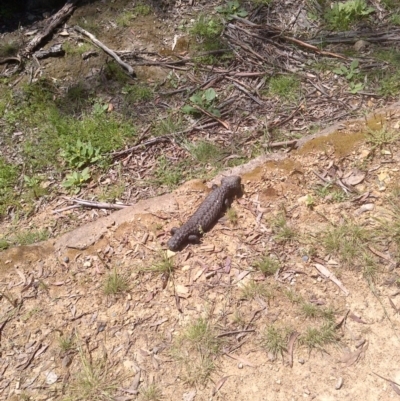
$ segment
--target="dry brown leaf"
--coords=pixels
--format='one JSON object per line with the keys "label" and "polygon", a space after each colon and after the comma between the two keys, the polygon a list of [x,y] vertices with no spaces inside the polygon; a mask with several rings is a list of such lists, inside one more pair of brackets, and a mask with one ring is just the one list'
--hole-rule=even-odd
{"label": "dry brown leaf", "polygon": [[212,396],[216,396],[215,395],[221,388],[229,377],[230,376],[226,376],[224,377],[218,381],[218,382],[212,391]]}
{"label": "dry brown leaf", "polygon": [[351,173],[350,174],[345,176],[342,180],[345,185],[354,186],[360,183],[365,179],[366,173],[361,171],[357,169],[353,169]]}

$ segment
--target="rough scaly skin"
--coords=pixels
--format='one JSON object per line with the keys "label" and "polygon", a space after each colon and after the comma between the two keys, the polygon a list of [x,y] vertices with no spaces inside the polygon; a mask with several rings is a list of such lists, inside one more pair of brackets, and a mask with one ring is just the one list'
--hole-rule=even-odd
{"label": "rough scaly skin", "polygon": [[222,178],[220,187],[215,188],[206,198],[188,221],[178,229],[172,229],[171,232],[173,235],[167,243],[168,247],[171,251],[177,251],[182,245],[188,241],[198,241],[200,236],[205,232],[209,230],[219,217],[230,199],[236,194],[240,194],[241,190],[241,177],[237,176],[230,176]]}

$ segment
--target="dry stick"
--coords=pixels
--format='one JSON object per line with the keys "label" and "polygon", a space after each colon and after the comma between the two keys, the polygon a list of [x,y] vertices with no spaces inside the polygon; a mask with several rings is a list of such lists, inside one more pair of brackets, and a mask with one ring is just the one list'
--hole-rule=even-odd
{"label": "dry stick", "polygon": [[34,50],[53,32],[56,27],[62,23],[65,19],[71,15],[75,8],[75,4],[79,2],[79,0],[68,0],[64,6],[52,17],[50,22],[44,31],[34,37],[22,52],[22,55],[26,57]]}
{"label": "dry stick", "polygon": [[260,105],[263,105],[263,102],[259,100],[254,96],[246,89],[240,84],[236,82],[237,81],[229,77],[225,77],[228,79],[232,81],[234,86],[238,89],[244,93],[249,97],[255,102]]}
{"label": "dry stick", "polygon": [[117,63],[121,65],[131,76],[135,76],[136,75],[132,67],[128,64],[123,61],[122,60],[116,53],[107,47],[101,42],[93,35],[79,26],[74,26],[74,29],[78,32],[88,37],[93,43],[99,47],[105,52],[115,59]]}
{"label": "dry stick", "polygon": [[254,28],[263,29],[261,30],[271,32],[277,35],[284,40],[292,42],[302,47],[304,47],[317,53],[322,55],[329,56],[342,59],[347,61],[347,58],[341,55],[334,53],[323,51],[312,45],[295,38],[289,37],[281,34],[283,31],[278,28],[272,26],[264,25],[259,25],[252,22],[248,20],[238,17],[234,17],[234,19],[239,21]]}
{"label": "dry stick", "polygon": [[264,146],[270,148],[285,147],[289,147],[293,148],[297,146],[298,140],[289,140],[287,141],[275,142],[268,144],[267,144]]}
{"label": "dry stick", "polygon": [[122,209],[127,207],[131,205],[120,204],[120,205],[108,203],[98,202],[94,201],[90,201],[78,198],[71,198],[70,201],[78,204],[81,205],[94,208],[109,209]]}
{"label": "dry stick", "polygon": [[211,113],[197,105],[193,105],[193,109],[194,108],[200,111],[209,117],[217,121],[222,125],[228,130],[230,130],[229,124],[220,119]]}
{"label": "dry stick", "polygon": [[53,210],[52,213],[53,214],[61,213],[62,212],[73,209],[78,208],[81,206],[76,204],[74,205],[73,205],[59,209]]}

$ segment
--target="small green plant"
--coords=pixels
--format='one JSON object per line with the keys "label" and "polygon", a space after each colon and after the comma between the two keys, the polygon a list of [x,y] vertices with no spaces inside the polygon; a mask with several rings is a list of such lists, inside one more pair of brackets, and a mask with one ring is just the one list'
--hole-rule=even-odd
{"label": "small green plant", "polygon": [[100,98],[98,102],[97,100],[93,105],[92,110],[93,115],[98,116],[99,116],[107,112],[108,106],[109,105],[105,103],[104,104]]}
{"label": "small green plant", "polygon": [[252,3],[257,6],[268,6],[272,4],[274,0],[251,0],[251,4]]}
{"label": "small green plant", "polygon": [[390,16],[390,22],[394,25],[399,26],[400,24],[400,14],[396,13],[395,13]]}
{"label": "small green plant", "polygon": [[47,229],[43,229],[37,230],[33,229],[31,230],[24,231],[18,232],[16,233],[14,238],[16,243],[20,245],[28,245],[39,242],[44,241],[50,237],[50,233]]}
{"label": "small green plant", "polygon": [[380,86],[379,89],[379,93],[383,96],[395,96],[399,94],[400,92],[400,71],[396,71],[396,72],[385,74],[379,81]]}
{"label": "small green plant", "polygon": [[93,49],[93,46],[86,42],[80,42],[77,44],[73,44],[69,41],[67,41],[63,43],[63,49],[67,54],[72,55],[80,55]]}
{"label": "small green plant", "polygon": [[144,271],[148,271],[156,273],[167,274],[171,274],[174,272],[175,268],[174,262],[172,258],[167,257],[167,255],[163,253],[160,258],[153,263],[149,268],[143,269]]}
{"label": "small green plant", "polygon": [[376,281],[379,270],[379,266],[375,259],[367,254],[364,255],[363,272],[363,276],[369,283],[373,283]]}
{"label": "small green plant", "polygon": [[125,27],[129,27],[132,21],[135,17],[135,15],[133,12],[129,11],[125,11],[119,15],[116,21],[118,26]]}
{"label": "small green plant", "polygon": [[278,270],[280,267],[279,261],[276,259],[269,256],[263,256],[259,261],[255,263],[255,267],[259,270],[266,276],[271,276],[275,274]]}
{"label": "small green plant", "polygon": [[3,58],[15,56],[17,55],[19,47],[18,43],[14,41],[10,41],[5,43],[0,44],[0,58]]}
{"label": "small green plant", "polygon": [[285,289],[284,292],[284,294],[289,300],[292,304],[299,304],[303,302],[303,300],[300,294],[296,293],[294,290],[290,289]]}
{"label": "small green plant", "polygon": [[154,383],[145,388],[142,388],[140,392],[141,396],[142,401],[160,401],[162,398],[162,392],[160,388],[156,385]]}
{"label": "small green plant", "polygon": [[189,151],[198,162],[202,164],[212,163],[213,165],[217,164],[218,160],[221,159],[221,154],[222,152],[220,148],[213,143],[205,140],[201,140],[196,142],[189,145]]}
{"label": "small green plant", "polygon": [[9,241],[5,238],[0,238],[0,251],[2,251],[8,249],[10,245]]}
{"label": "small green plant", "polygon": [[251,280],[241,287],[241,297],[242,299],[251,300],[257,297],[264,298],[268,300],[269,301],[272,297],[273,299],[273,293],[266,284],[254,281],[255,280]]}
{"label": "small green plant", "polygon": [[272,96],[276,96],[286,101],[292,101],[296,100],[300,97],[301,91],[301,87],[299,79],[293,75],[279,75],[281,76],[272,77],[269,82],[268,94]]}
{"label": "small green plant", "polygon": [[106,78],[110,80],[114,80],[122,84],[126,83],[128,81],[129,77],[122,69],[120,65],[113,61],[111,61],[106,63],[104,71]]}
{"label": "small green plant", "polygon": [[125,98],[129,103],[133,103],[149,101],[153,98],[153,90],[149,87],[145,85],[141,84],[135,84],[137,85],[127,86],[124,87],[122,92],[125,96]]}
{"label": "small green plant", "polygon": [[59,346],[62,352],[66,352],[70,350],[74,347],[74,340],[72,337],[60,336],[58,340]]}
{"label": "small green plant", "polygon": [[153,131],[154,135],[157,136],[172,135],[182,130],[183,124],[183,122],[180,116],[176,117],[172,116],[167,116],[169,117],[164,118],[161,120],[157,121],[152,131]]}
{"label": "small green plant", "polygon": [[223,25],[220,20],[221,19],[211,16],[207,16],[203,14],[198,17],[198,18],[190,30],[190,34],[193,36],[197,36],[200,40],[205,41],[209,41],[216,40],[221,34],[223,30]]}
{"label": "small green plant", "polygon": [[79,169],[88,165],[93,164],[97,162],[102,159],[101,152],[101,148],[93,148],[91,141],[86,143],[78,139],[75,145],[67,145],[61,152],[61,156],[65,159],[67,163],[70,168],[75,168]]}
{"label": "small green plant", "polygon": [[364,247],[370,236],[370,235],[366,229],[349,221],[348,221],[339,226],[332,228],[323,234],[321,240],[324,247],[327,253],[334,255],[347,265],[356,262],[358,258],[362,255]]}
{"label": "small green plant", "polygon": [[165,185],[171,189],[177,186],[183,179],[184,175],[183,170],[183,166],[177,165],[172,165],[164,155],[158,159],[157,163],[158,165],[154,173],[155,177],[155,181],[160,185]]}
{"label": "small green plant", "polygon": [[305,302],[303,302],[300,307],[301,312],[304,317],[309,318],[316,318],[320,316],[320,309],[315,305],[311,303]]}
{"label": "small green plant", "polygon": [[244,8],[240,6],[240,4],[238,0],[234,0],[232,1],[228,1],[226,5],[224,6],[220,6],[216,7],[217,12],[223,14],[225,18],[229,21],[233,20],[236,17],[240,17],[245,18],[248,14],[248,13]]}
{"label": "small green plant", "polygon": [[324,323],[320,328],[308,327],[305,332],[299,338],[299,343],[304,346],[305,346],[310,350],[314,348],[318,348],[322,349],[326,345],[337,342],[338,338],[335,332],[334,324],[330,323]]}
{"label": "small green plant", "polygon": [[209,88],[204,91],[199,91],[192,95],[189,99],[192,105],[187,105],[183,106],[181,110],[185,113],[190,114],[198,116],[204,113],[201,109],[203,109],[217,117],[221,117],[220,111],[214,106],[217,96],[216,92],[213,88]]}
{"label": "small green plant", "polygon": [[146,16],[151,14],[152,12],[152,8],[150,5],[142,3],[138,3],[134,8],[134,12],[136,16]]}
{"label": "small green plant", "polygon": [[118,273],[117,272],[115,267],[113,271],[108,274],[105,279],[104,284],[104,294],[107,295],[117,295],[117,294],[125,292],[129,287],[129,282],[127,277]]}
{"label": "small green plant", "polygon": [[81,171],[82,172],[76,171],[66,175],[66,180],[64,180],[62,184],[64,188],[69,189],[75,192],[76,193],[78,193],[80,189],[86,182],[90,180],[91,176],[90,172],[89,167],[86,167],[85,169]]}
{"label": "small green plant", "polygon": [[275,235],[275,239],[279,242],[285,242],[293,240],[295,238],[296,234],[295,230],[292,228],[287,224],[287,220],[285,215],[284,212],[280,212],[271,222],[271,226]]}
{"label": "small green plant", "polygon": [[236,210],[231,207],[227,209],[226,215],[227,217],[229,222],[234,226],[236,226],[238,222],[238,216]]}
{"label": "small green plant", "polygon": [[311,210],[313,210],[315,206],[315,201],[313,197],[309,194],[307,194],[305,202],[306,207]]}
{"label": "small green plant", "polygon": [[350,82],[349,85],[349,89],[350,93],[355,94],[359,93],[360,91],[364,90],[364,84],[359,82],[359,83]]}
{"label": "small green plant", "polygon": [[352,24],[365,18],[375,11],[375,9],[368,6],[365,0],[349,0],[345,2],[335,2],[331,8],[325,14],[325,19],[331,29],[336,30],[345,30],[349,28]]}
{"label": "small green plant", "polygon": [[343,64],[338,68],[333,69],[333,72],[338,75],[344,76],[347,80],[351,80],[355,78],[360,71],[359,68],[359,64],[358,60],[353,60],[351,63],[349,68],[348,68]]}
{"label": "small green plant", "polygon": [[267,351],[271,353],[276,357],[278,354],[283,355],[283,352],[286,351],[287,344],[288,330],[284,329],[280,329],[272,325],[266,327],[262,335],[262,339],[261,341],[262,345]]}
{"label": "small green plant", "polygon": [[384,125],[381,129],[367,129],[367,142],[372,145],[373,150],[377,149],[381,149],[386,146],[391,144],[400,139],[400,134],[394,131],[389,129]]}
{"label": "small green plant", "polygon": [[66,395],[72,397],[69,399],[78,400],[112,400],[117,386],[117,384],[111,373],[109,364],[107,362],[106,358],[103,358],[96,360],[86,354],[82,346],[78,346],[80,361],[80,367],[77,372],[76,376],[72,375],[71,380],[71,385],[68,386]]}
{"label": "small green plant", "polygon": [[191,385],[196,384],[204,384],[209,378],[216,368],[215,359],[219,353],[222,344],[221,339],[217,337],[215,325],[209,320],[204,318],[199,318],[187,326],[183,333],[174,340],[171,350],[171,354],[174,360],[178,363],[182,379],[187,383]]}
{"label": "small green plant", "polygon": [[18,175],[18,171],[16,167],[8,163],[0,156],[0,217],[6,211],[7,207],[15,201],[14,191],[14,187],[17,181]]}

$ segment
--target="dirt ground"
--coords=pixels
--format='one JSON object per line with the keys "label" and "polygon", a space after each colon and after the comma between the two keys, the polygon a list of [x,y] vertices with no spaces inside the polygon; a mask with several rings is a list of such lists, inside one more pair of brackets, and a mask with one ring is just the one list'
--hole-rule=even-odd
{"label": "dirt ground", "polygon": [[[134,206],[113,213],[89,210],[75,218],[74,209],[52,214],[63,202],[55,198],[24,224],[39,227],[57,227],[56,233],[70,229],[63,222],[72,220],[77,228],[42,243],[12,248],[0,253],[0,399],[9,400],[206,400],[363,400],[368,401],[397,399],[400,393],[399,308],[397,231],[393,231],[398,221],[400,143],[397,135],[400,125],[400,109],[398,104],[371,114],[365,119],[345,122],[303,139],[297,149],[263,155],[245,165],[224,171],[210,183],[193,179],[169,194],[140,201]],[[241,174],[244,196],[233,201],[237,224],[225,216],[204,237],[201,244],[189,245],[175,255],[165,249],[172,228],[185,222],[205,196],[212,184],[229,174]],[[171,48],[175,33],[172,23],[168,28],[150,17],[133,31],[118,28],[102,33],[102,40],[111,47],[160,51]],[[41,62],[42,71],[67,85],[77,77],[95,75],[107,59],[101,52],[84,63],[78,55],[75,62],[49,59]],[[347,262],[339,251],[328,252],[322,241],[326,233],[350,222],[372,232],[367,244],[354,243],[356,258]],[[181,338],[198,321],[206,321],[219,345],[218,351],[211,353],[212,366],[205,377],[200,377],[212,345],[191,347]],[[325,322],[320,313],[328,309],[332,311],[336,339],[329,344],[311,347],[304,341],[307,331],[322,328]],[[265,330],[271,327],[287,332],[283,353],[275,355],[265,347]],[[257,261],[266,254],[279,261],[279,269],[273,276],[264,276],[257,268]],[[136,68],[140,80],[162,80],[168,72],[157,67]],[[70,21],[71,25],[98,12],[99,2],[77,9]],[[110,279],[117,273],[128,287],[115,294],[105,291]],[[174,269],[167,274],[153,268],[166,258],[173,263]],[[282,226],[276,221],[283,216],[291,235],[280,239]],[[304,315],[303,304],[317,306],[316,316]],[[369,107],[380,105],[381,100],[371,97]],[[9,230],[12,224],[5,222],[2,229]],[[250,295],[248,288],[258,289]],[[293,295],[302,301],[293,301]]]}
{"label": "dirt ground", "polygon": [[[398,164],[400,153],[398,143],[387,144],[381,152],[374,152],[361,134],[369,127],[383,124],[386,129],[396,129],[400,123],[400,109],[393,108],[362,121],[351,121],[304,142],[298,150],[260,159],[240,168],[245,195],[232,204],[238,215],[238,225],[233,225],[225,218],[206,234],[200,245],[189,245],[176,255],[169,253],[176,267],[166,284],[160,274],[144,270],[160,258],[172,226],[185,221],[205,195],[206,187],[201,181],[191,181],[172,193],[115,213],[43,244],[11,249],[1,254],[1,341],[2,349],[0,390],[3,399],[80,399],[79,378],[87,373],[87,364],[94,368],[101,361],[102,383],[115,383],[114,399],[251,400],[388,400],[397,398],[399,391],[394,382],[400,383],[398,323],[396,288],[387,284],[387,278],[398,273],[391,243],[373,238],[373,250],[378,254],[379,274],[373,281],[366,280],[361,267],[343,264],[335,256],[326,254],[320,243],[314,241],[315,252],[308,258],[308,247],[319,234],[349,219],[365,227],[374,227],[382,216],[388,216],[390,208],[389,197],[399,178]],[[317,319],[306,318],[284,293],[289,288],[306,300],[333,307],[339,342],[311,350],[295,340],[291,367],[291,352],[274,356],[262,346],[263,328],[272,325],[290,327],[291,332],[302,334],[309,325],[318,325]],[[190,323],[201,317],[213,322],[224,341],[222,350],[215,357],[215,369],[207,382],[188,384],[182,367],[171,352],[174,342]],[[319,201],[311,209],[304,201],[321,181],[313,172],[339,165],[344,177],[352,175],[361,161],[367,175],[353,188],[361,195],[339,203],[326,198]],[[277,240],[271,222],[283,206],[286,211],[287,223],[297,232],[293,239],[283,243]],[[113,268],[128,279],[129,287],[123,294],[106,296],[103,289],[105,278]],[[281,268],[273,277],[264,277],[255,267],[255,261],[261,254],[273,254],[280,260]],[[261,296],[244,299],[242,289],[249,281],[264,284],[273,292],[273,297],[267,300]],[[342,289],[315,268],[322,264],[339,279]],[[161,390],[162,398],[149,398],[145,390],[153,383]],[[77,344],[67,351],[62,349],[60,338],[73,337]],[[86,398],[107,399],[105,389]],[[239,313],[244,318],[242,326],[233,317]],[[198,355],[187,355],[194,362]],[[239,173],[237,169],[222,174]]]}

